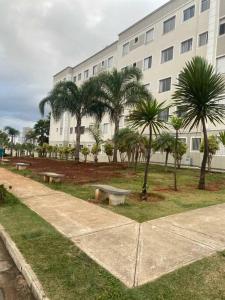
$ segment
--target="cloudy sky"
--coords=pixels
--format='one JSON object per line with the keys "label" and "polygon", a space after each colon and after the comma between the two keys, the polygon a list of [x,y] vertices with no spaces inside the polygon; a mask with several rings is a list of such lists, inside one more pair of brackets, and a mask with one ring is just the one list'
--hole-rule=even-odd
{"label": "cloudy sky", "polygon": [[40,116],[38,109],[38,103],[48,92],[52,86],[52,76],[68,65],[73,66],[117,39],[117,34],[167,1],[168,0],[0,0],[0,128],[9,125],[19,129],[25,126],[31,126]]}

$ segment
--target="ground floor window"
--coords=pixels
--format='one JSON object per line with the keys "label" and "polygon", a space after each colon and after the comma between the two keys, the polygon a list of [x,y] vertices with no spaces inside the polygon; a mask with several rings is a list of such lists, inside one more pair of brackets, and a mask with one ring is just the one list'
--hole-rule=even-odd
{"label": "ground floor window", "polygon": [[194,151],[199,151],[200,149],[201,142],[201,138],[199,138],[193,137],[191,140],[191,150]]}
{"label": "ground floor window", "polygon": [[168,122],[169,116],[169,108],[168,108],[164,110],[160,113],[158,119],[159,117],[159,120],[166,122]]}

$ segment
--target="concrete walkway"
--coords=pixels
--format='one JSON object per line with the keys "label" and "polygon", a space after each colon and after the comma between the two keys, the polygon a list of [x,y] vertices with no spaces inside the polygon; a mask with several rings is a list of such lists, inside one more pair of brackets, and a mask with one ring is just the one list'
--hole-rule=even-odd
{"label": "concrete walkway", "polygon": [[140,224],[132,220],[95,205],[61,192],[55,191],[35,181],[13,173],[5,169],[0,168],[0,183],[12,187],[12,193],[18,197],[30,208],[51,224],[59,231],[70,239],[89,256],[123,282],[126,286],[131,287],[142,285],[174,270],[217,252],[225,249],[225,204],[199,209],[154,220]]}

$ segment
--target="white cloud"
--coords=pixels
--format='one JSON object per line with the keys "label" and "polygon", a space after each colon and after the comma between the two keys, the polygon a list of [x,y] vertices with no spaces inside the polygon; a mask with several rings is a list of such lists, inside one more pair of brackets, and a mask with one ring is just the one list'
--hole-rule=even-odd
{"label": "white cloud", "polygon": [[38,103],[52,87],[52,76],[61,69],[68,65],[74,66],[79,62],[112,42],[117,38],[117,34],[152,11],[153,9],[166,2],[166,0],[158,0],[154,1],[144,0],[41,0],[0,0],[0,114],[0,128],[9,125],[17,127],[27,126],[40,117],[38,110]]}

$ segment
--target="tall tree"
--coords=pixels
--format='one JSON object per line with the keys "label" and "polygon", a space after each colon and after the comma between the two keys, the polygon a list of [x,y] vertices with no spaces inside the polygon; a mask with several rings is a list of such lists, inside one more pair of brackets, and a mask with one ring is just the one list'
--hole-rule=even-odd
{"label": "tall tree", "polygon": [[37,141],[40,146],[42,146],[44,144],[49,142],[49,137],[50,123],[50,119],[49,117],[46,119],[41,119],[36,122],[34,126],[33,133],[33,139],[36,134]]}
{"label": "tall tree", "polygon": [[[101,73],[97,78],[100,87],[99,96],[103,104],[104,111],[108,113],[110,117],[112,124],[113,122],[115,127],[114,132],[115,137],[118,133],[120,120],[126,108],[132,106],[140,100],[143,95],[147,95],[147,91],[144,87],[140,82],[140,80],[142,77],[142,72],[137,68],[131,67],[133,68],[126,68],[125,70],[119,71],[115,69],[111,72]],[[114,149],[113,158],[113,162],[117,162],[117,153],[118,147],[115,142]]]}
{"label": "tall tree", "polygon": [[150,160],[152,148],[152,140],[153,134],[157,135],[161,130],[166,128],[165,122],[158,116],[167,108],[164,106],[165,102],[159,104],[156,99],[153,99],[150,97],[147,98],[143,99],[136,104],[135,107],[128,117],[128,120],[134,128],[142,128],[142,134],[146,128],[148,131],[149,137],[148,141],[147,154],[147,158],[145,167],[144,180],[142,190],[142,199],[147,201],[147,188],[149,169]]}
{"label": "tall tree", "polygon": [[16,129],[9,126],[6,126],[4,129],[5,132],[9,135],[11,140],[10,141],[10,154],[12,157],[13,153],[13,149],[15,141],[15,137],[19,135],[20,132]]}
{"label": "tall tree", "polygon": [[32,129],[28,131],[25,135],[25,140],[27,144],[28,142],[34,145],[37,139],[37,132],[36,134],[35,130]]}
{"label": "tall tree", "polygon": [[194,127],[198,127],[201,123],[204,139],[204,152],[202,162],[198,187],[200,189],[205,189],[205,181],[206,167],[208,155],[208,137],[206,125],[209,122],[215,125],[218,123],[224,123],[225,106],[220,101],[225,91],[225,82],[223,76],[215,71],[214,67],[201,57],[194,57],[191,61],[186,63],[186,65],[178,77],[178,82],[175,86],[175,90],[173,97],[175,103],[182,115],[184,124],[184,128],[189,128],[190,132]]}
{"label": "tall tree", "polygon": [[102,106],[97,102],[96,93],[96,87],[97,89],[96,81],[94,85],[91,79],[84,83],[79,87],[74,83],[72,81],[60,82],[50,91],[49,95],[40,102],[39,107],[41,114],[44,115],[44,111],[46,104],[50,105],[51,110],[53,118],[57,121],[60,119],[65,112],[69,112],[71,115],[76,117],[76,137],[75,160],[79,162],[80,144],[81,129],[82,123],[82,118],[87,115],[96,116],[101,120],[102,112]]}
{"label": "tall tree", "polygon": [[0,147],[4,147],[3,148],[8,146],[9,144],[9,138],[7,133],[0,130]]}
{"label": "tall tree", "polygon": [[182,118],[175,115],[171,118],[171,119],[170,123],[173,128],[174,129],[176,133],[174,149],[174,190],[177,191],[177,170],[178,152],[178,145],[179,135],[179,131],[183,126],[183,120]]}

